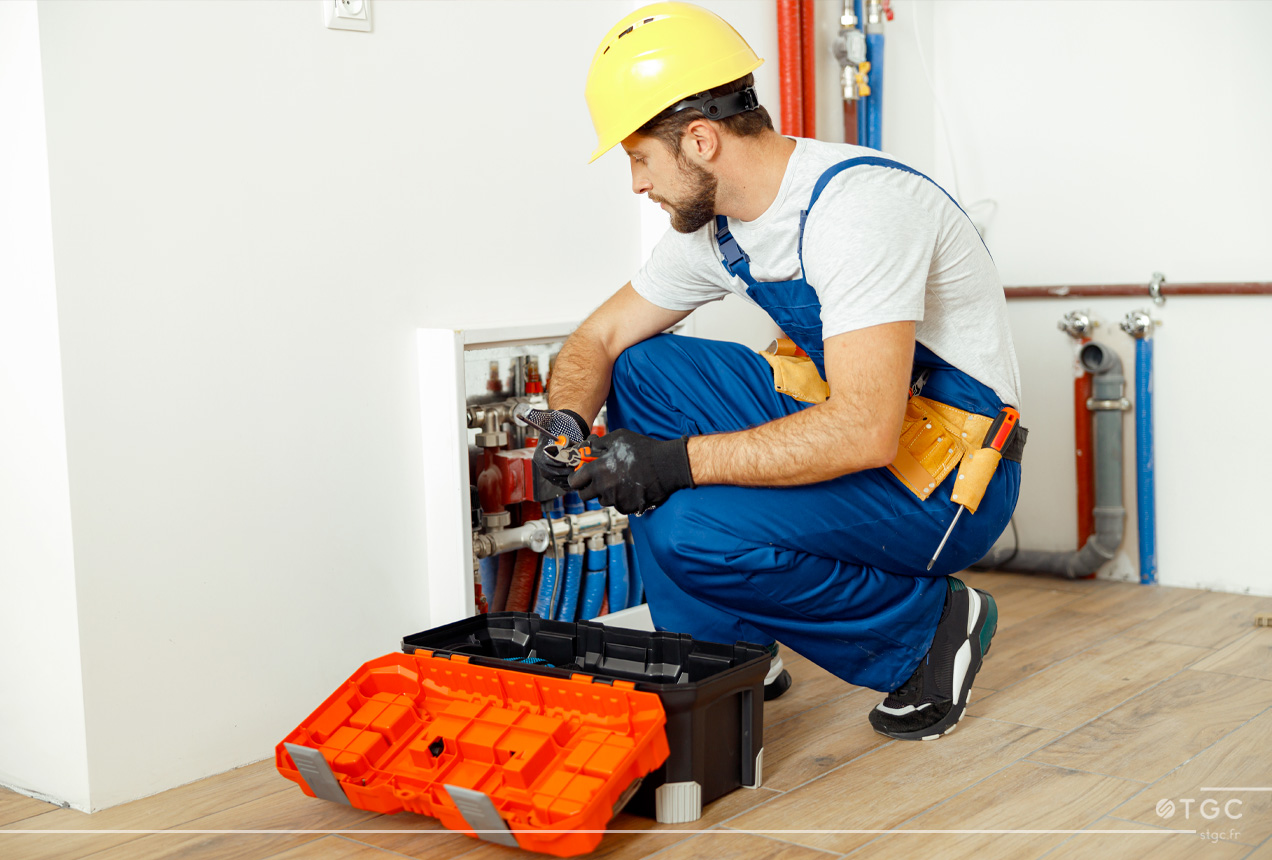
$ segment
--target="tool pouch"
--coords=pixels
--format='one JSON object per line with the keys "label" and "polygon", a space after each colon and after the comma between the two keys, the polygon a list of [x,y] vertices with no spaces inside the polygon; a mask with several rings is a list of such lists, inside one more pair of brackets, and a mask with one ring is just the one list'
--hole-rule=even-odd
{"label": "tool pouch", "polygon": [[[994,419],[962,410],[921,396],[914,396],[908,400],[896,456],[887,469],[921,500],[925,500],[956,467],[960,467],[951,498],[974,514],[1002,457],[997,451],[980,448]],[[781,338],[760,354],[773,368],[775,389],[802,402],[821,403],[829,398],[829,386],[821,377],[811,359],[796,348],[789,339]]]}
{"label": "tool pouch", "polygon": [[[990,418],[967,412],[920,396],[909,398],[903,420],[897,455],[887,469],[922,500],[926,500],[935,489],[961,462],[966,462],[968,454],[978,450],[992,422]],[[960,468],[960,484],[966,484],[965,492],[978,503],[993,472],[991,467],[978,493],[972,493],[971,478],[964,475]],[[975,506],[967,506],[974,512]]]}
{"label": "tool pouch", "polygon": [[772,366],[774,377],[774,385],[776,390],[802,402],[821,403],[829,398],[829,386],[821,377],[812,359],[797,349],[789,339],[780,338],[766,351],[758,353]]}

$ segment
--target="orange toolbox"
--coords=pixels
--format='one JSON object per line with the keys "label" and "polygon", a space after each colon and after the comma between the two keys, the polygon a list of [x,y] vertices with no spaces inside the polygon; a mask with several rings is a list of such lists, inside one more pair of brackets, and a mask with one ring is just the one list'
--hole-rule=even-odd
{"label": "orange toolbox", "polygon": [[467,656],[419,650],[412,654],[392,653],[366,663],[276,747],[276,765],[282,775],[298,783],[306,794],[380,813],[412,812],[435,817],[446,827],[501,844],[564,857],[590,852],[599,843],[608,822],[640,785],[643,777],[663,764],[668,756],[664,710],[657,694],[637,691],[633,682],[576,674],[562,678],[470,663]]}

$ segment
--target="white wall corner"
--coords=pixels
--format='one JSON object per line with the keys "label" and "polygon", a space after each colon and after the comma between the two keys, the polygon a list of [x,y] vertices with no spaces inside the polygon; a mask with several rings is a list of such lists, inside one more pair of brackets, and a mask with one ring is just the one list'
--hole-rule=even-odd
{"label": "white wall corner", "polygon": [[0,113],[6,129],[0,136],[0,404],[0,594],[0,687],[7,691],[0,699],[0,784],[31,796],[83,810],[90,808],[85,718],[62,381],[38,10],[34,0],[0,3]]}

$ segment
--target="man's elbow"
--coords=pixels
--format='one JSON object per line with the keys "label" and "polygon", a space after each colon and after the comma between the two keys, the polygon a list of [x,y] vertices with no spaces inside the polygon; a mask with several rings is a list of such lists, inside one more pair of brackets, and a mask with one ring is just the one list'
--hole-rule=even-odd
{"label": "man's elbow", "polygon": [[898,445],[898,436],[879,433],[875,433],[864,445],[861,452],[863,462],[862,469],[882,468],[891,464],[896,457]]}

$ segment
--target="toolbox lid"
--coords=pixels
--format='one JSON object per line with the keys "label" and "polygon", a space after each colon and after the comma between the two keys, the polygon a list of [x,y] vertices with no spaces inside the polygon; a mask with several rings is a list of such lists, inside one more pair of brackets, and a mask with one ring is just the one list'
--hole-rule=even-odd
{"label": "toolbox lid", "polygon": [[656,694],[636,691],[630,682],[580,675],[557,678],[469,663],[465,655],[441,656],[422,649],[413,654],[393,653],[364,664],[276,748],[277,769],[308,793],[382,813],[409,811],[436,817],[447,827],[506,844],[566,857],[592,850],[601,839],[601,832],[646,775],[660,766],[668,756],[663,705]]}

